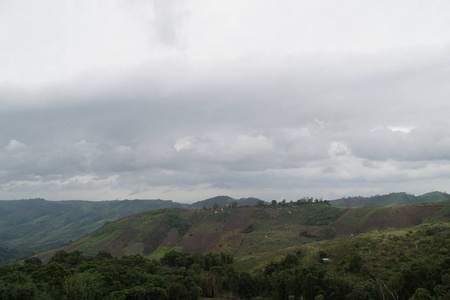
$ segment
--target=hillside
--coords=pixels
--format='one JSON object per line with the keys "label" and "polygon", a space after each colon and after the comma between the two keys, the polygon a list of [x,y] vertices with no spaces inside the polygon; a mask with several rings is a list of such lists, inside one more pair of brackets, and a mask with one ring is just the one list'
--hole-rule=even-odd
{"label": "hillside", "polygon": [[47,201],[43,199],[31,199],[27,200],[0,201],[0,240],[2,244],[7,246],[27,248],[34,251],[40,251],[50,249],[61,245],[93,231],[109,221],[115,220],[140,211],[169,207],[182,207],[181,204],[170,201],[157,200],[105,201],[98,202],[88,201]]}
{"label": "hillside", "polygon": [[[160,257],[169,250],[176,249],[191,252],[225,251],[238,257],[273,251],[320,240],[391,228],[406,228],[426,222],[435,222],[450,219],[450,201],[445,202],[392,207],[344,208],[333,207],[323,203],[271,205],[247,207],[224,207],[216,209],[197,210],[181,209],[166,209],[141,212],[108,224],[88,235],[69,245],[59,248],[68,252],[76,250],[93,256],[100,251],[110,252],[114,256],[141,254],[148,257]],[[39,256],[45,260],[55,253],[56,249]]]}
{"label": "hillside", "polygon": [[190,204],[183,204],[167,200],[146,200],[84,201],[79,200],[67,201],[48,201],[43,199],[11,200],[0,200],[0,245],[1,249],[0,264],[22,258],[25,253],[42,252],[66,244],[96,230],[107,223],[141,211],[166,208],[211,208],[214,204],[223,205],[234,202],[238,205],[254,205],[259,199],[254,198],[236,199],[224,195]]}
{"label": "hillside", "polygon": [[163,300],[190,299],[257,299],[261,300],[282,299],[304,299],[308,300],[331,299],[385,299],[414,300],[424,299],[448,300],[450,295],[450,262],[448,258],[448,246],[450,242],[450,223],[446,221],[405,228],[371,232],[324,241],[302,244],[278,250],[234,258],[230,253],[222,252],[204,254],[170,251],[157,260],[144,258],[140,255],[127,255],[116,258],[105,252],[89,255],[75,251],[70,252],[58,251],[44,264],[36,257],[27,259],[24,265],[0,266],[0,299],[105,299],[159,299]]}
{"label": "hillside", "polygon": [[188,206],[188,208],[194,209],[211,208],[215,205],[222,206],[231,205],[235,201],[237,206],[254,205],[259,201],[260,201],[260,199],[251,197],[247,198],[235,199],[228,196],[218,196],[204,200],[196,202]]}
{"label": "hillside", "polygon": [[18,260],[24,259],[33,255],[34,253],[33,251],[23,248],[12,247],[8,247],[0,246],[0,265],[4,265],[13,263],[17,261]]}
{"label": "hillside", "polygon": [[[226,206],[236,207],[252,205],[263,202],[256,198],[248,198],[236,199],[226,196],[218,196],[212,198],[196,202],[192,204],[182,204],[167,200],[143,200],[103,201],[47,201],[43,199],[36,199],[5,201],[0,201],[0,247],[7,249],[16,249],[12,251],[5,251],[4,261],[14,261],[14,253],[23,253],[42,252],[66,244],[94,231],[108,222],[114,221],[137,212],[165,208],[183,208],[196,209],[211,208],[216,205],[221,207]],[[372,197],[378,199],[392,199],[384,202],[390,204],[395,203],[394,199],[412,199],[416,202],[435,201],[448,198],[448,194],[436,192],[416,197],[403,193]],[[343,217],[335,226],[337,230],[349,234],[359,231],[358,224],[353,224],[355,217]],[[303,233],[302,237],[308,239],[308,241],[320,239],[322,228],[315,228],[311,227],[297,232]],[[327,228],[328,235],[332,233],[333,229]],[[288,238],[292,241],[297,240],[292,237]],[[337,200],[329,203],[338,204]]]}
{"label": "hillside", "polygon": [[404,205],[421,203],[430,202],[436,202],[450,200],[450,194],[436,191],[417,196],[411,194],[405,193],[393,193],[385,195],[377,195],[369,197],[363,197],[359,196],[355,197],[347,197],[330,201],[331,205],[339,207],[356,207],[379,206],[383,206]]}
{"label": "hillside", "polygon": [[247,274],[248,283],[264,282],[264,284],[250,289],[251,296],[272,295],[267,299],[288,299],[289,294],[300,300],[300,296],[306,299],[450,299],[450,263],[448,257],[448,246],[450,242],[450,222],[440,222],[433,225],[425,224],[404,229],[391,229],[384,231],[374,231],[353,237],[348,237],[318,242],[236,259],[232,266],[239,274]]}

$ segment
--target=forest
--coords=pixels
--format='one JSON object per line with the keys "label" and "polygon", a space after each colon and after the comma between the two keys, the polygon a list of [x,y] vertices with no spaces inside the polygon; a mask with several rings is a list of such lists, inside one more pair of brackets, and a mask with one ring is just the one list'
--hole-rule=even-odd
{"label": "forest", "polygon": [[204,298],[227,299],[284,299],[288,300],[313,299],[448,299],[450,292],[450,259],[448,253],[450,237],[450,225],[447,221],[432,225],[428,224],[401,230],[376,231],[356,236],[307,244],[271,254],[271,258],[254,256],[251,261],[234,258],[232,254],[224,252],[213,252],[205,254],[170,251],[158,260],[146,258],[139,254],[114,257],[108,252],[102,251],[92,257],[77,251],[67,252],[63,250],[58,251],[45,264],[37,256],[26,259],[23,263],[0,267],[0,299],[200,299]]}

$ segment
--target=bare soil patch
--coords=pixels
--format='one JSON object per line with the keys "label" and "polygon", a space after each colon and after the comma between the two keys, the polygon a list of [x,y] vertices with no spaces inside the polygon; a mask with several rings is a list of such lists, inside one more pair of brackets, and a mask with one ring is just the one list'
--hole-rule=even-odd
{"label": "bare soil patch", "polygon": [[218,231],[216,232],[212,232],[196,233],[191,236],[187,235],[176,245],[182,247],[185,251],[192,252],[205,252],[212,251],[216,246],[219,242],[221,238],[223,231]]}
{"label": "bare soil patch", "polygon": [[250,208],[243,207],[245,208],[241,208],[233,210],[231,214],[227,217],[226,223],[224,227],[225,232],[226,231],[230,231],[241,230],[246,227],[248,226],[251,216],[252,212],[255,208]]}
{"label": "bare soil patch", "polygon": [[123,248],[125,248],[130,241],[136,236],[139,231],[140,230],[134,229],[131,229],[127,230],[123,233],[110,244],[106,249],[106,251],[110,253],[114,256],[117,256]]}
{"label": "bare soil patch", "polygon": [[157,249],[167,236],[169,231],[169,228],[163,223],[165,222],[161,222],[161,223],[156,225],[154,229],[147,234],[143,240],[144,244],[144,248],[143,255],[147,255],[151,253]]}
{"label": "bare soil patch", "polygon": [[171,228],[164,240],[162,241],[161,246],[168,247],[175,247],[179,237],[178,234],[178,229],[176,228]]}

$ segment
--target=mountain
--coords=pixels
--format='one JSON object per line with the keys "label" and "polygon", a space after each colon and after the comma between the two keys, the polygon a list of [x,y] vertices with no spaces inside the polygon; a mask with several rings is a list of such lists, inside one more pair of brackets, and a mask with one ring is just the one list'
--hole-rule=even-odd
{"label": "mountain", "polygon": [[331,205],[341,207],[356,207],[379,206],[406,205],[411,204],[430,202],[436,202],[441,201],[450,200],[450,194],[435,191],[418,196],[402,192],[403,193],[393,193],[386,195],[377,195],[369,197],[363,197],[359,196],[355,197],[347,197],[330,201]]}
{"label": "mountain", "polygon": [[0,247],[7,249],[16,249],[13,251],[5,250],[1,253],[5,253],[3,262],[14,260],[14,252],[19,260],[23,256],[20,252],[27,253],[40,252],[61,246],[92,232],[107,223],[141,211],[166,208],[209,208],[216,204],[223,206],[237,201],[238,205],[251,205],[260,200],[255,198],[235,199],[225,196],[220,196],[190,204],[183,204],[167,200],[146,200],[84,201],[80,200],[64,201],[48,201],[40,198],[23,200],[0,200]]}
{"label": "mountain", "polygon": [[192,210],[188,209],[163,209],[141,212],[107,224],[101,228],[71,244],[40,255],[43,260],[49,259],[56,251],[63,250],[68,252],[77,250],[88,255],[94,255],[101,251],[106,251],[115,256],[139,254],[148,257],[158,258],[173,249],[194,252],[226,251],[239,257],[283,249],[304,243],[337,237],[343,237],[370,231],[391,228],[405,228],[418,225],[424,222],[434,222],[450,219],[450,201],[403,206],[381,207],[346,208],[333,207],[323,202],[309,203],[288,203],[273,205],[234,207],[230,206],[213,209]]}
{"label": "mountain", "polygon": [[193,203],[193,204],[189,205],[189,208],[194,209],[200,209],[205,207],[207,208],[211,208],[215,205],[222,206],[230,205],[234,202],[236,202],[237,206],[254,205],[259,201],[261,201],[260,199],[256,198],[251,198],[253,197],[247,198],[235,199],[228,196],[217,196],[212,198],[211,198]]}
{"label": "mountain", "polygon": [[34,251],[40,251],[53,248],[69,242],[95,230],[107,222],[115,220],[140,211],[170,207],[183,207],[183,205],[172,201],[154,200],[140,200],[106,201],[97,202],[91,201],[47,201],[43,199],[30,199],[24,200],[0,201],[0,243],[6,246],[27,248]]}

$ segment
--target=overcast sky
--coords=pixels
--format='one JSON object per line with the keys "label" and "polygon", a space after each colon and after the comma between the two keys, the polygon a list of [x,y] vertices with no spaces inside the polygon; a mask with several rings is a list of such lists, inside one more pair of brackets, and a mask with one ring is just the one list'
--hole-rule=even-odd
{"label": "overcast sky", "polygon": [[366,196],[395,192],[421,194],[431,191],[450,191],[450,1],[290,0],[230,0],[222,1],[200,0],[0,0],[0,200],[43,197],[50,200],[80,199],[91,200],[124,199],[169,199],[180,202],[191,202],[219,195],[293,200],[306,196],[328,199],[360,195]]}

